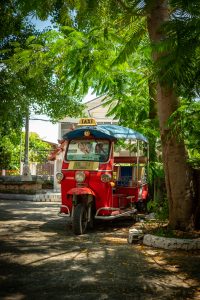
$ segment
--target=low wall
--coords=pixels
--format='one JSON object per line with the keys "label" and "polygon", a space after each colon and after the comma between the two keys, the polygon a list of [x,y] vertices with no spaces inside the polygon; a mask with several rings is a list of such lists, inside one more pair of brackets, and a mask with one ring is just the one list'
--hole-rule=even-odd
{"label": "low wall", "polygon": [[0,176],[0,193],[4,193],[9,194],[7,193],[14,194],[34,194],[41,193],[42,189],[43,180],[42,180],[36,176],[33,176],[31,181],[29,180],[24,179],[22,176]]}

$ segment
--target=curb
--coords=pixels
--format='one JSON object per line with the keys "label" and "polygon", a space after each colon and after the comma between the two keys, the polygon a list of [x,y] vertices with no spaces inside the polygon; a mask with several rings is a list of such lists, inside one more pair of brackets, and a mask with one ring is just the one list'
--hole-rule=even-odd
{"label": "curb", "polygon": [[200,249],[200,238],[192,239],[187,239],[171,238],[161,237],[149,234],[145,234],[143,240],[143,244],[149,246],[166,249],[173,250],[181,249],[184,250],[196,250]]}
{"label": "curb", "polygon": [[26,201],[43,202],[61,202],[61,193],[47,193],[30,195],[24,194],[8,194],[0,193],[0,200],[22,200]]}

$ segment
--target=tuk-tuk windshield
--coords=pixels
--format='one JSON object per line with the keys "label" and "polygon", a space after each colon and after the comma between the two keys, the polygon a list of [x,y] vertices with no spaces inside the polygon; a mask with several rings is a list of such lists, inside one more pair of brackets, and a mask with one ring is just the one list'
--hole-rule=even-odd
{"label": "tuk-tuk windshield", "polygon": [[83,161],[81,160],[88,161],[105,162],[107,161],[109,157],[110,147],[110,142],[107,140],[89,140],[83,139],[85,140],[71,140],[69,143],[66,153],[66,160],[73,161]]}

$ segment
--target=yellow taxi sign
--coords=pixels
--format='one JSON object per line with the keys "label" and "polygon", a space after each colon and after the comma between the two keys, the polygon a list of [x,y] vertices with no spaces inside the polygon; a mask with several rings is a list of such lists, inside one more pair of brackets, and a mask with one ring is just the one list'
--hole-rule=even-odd
{"label": "yellow taxi sign", "polygon": [[93,118],[81,118],[79,121],[78,126],[96,126],[97,124],[95,119]]}

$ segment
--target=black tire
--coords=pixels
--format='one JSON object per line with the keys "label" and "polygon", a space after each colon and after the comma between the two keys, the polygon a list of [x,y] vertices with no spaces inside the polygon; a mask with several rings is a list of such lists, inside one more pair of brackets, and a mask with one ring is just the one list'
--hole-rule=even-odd
{"label": "black tire", "polygon": [[72,224],[74,234],[79,235],[83,234],[86,230],[87,226],[87,210],[85,206],[81,203],[80,203],[75,207],[74,212],[74,214]]}
{"label": "black tire", "polygon": [[136,207],[139,213],[146,213],[147,211],[147,201],[141,201],[136,203]]}
{"label": "black tire", "polygon": [[94,227],[95,220],[94,217],[94,213],[95,212],[91,211],[91,217],[89,222],[88,223],[88,227],[89,229],[93,229]]}

